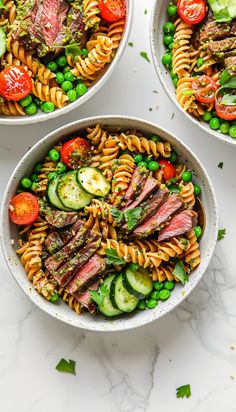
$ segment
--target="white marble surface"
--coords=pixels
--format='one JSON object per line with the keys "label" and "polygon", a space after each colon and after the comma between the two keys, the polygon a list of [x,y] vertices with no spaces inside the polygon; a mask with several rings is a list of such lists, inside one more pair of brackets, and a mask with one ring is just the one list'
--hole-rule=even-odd
{"label": "white marble surface", "polygon": [[[133,115],[152,120],[176,134],[195,151],[206,167],[215,187],[220,209],[220,228],[226,228],[226,237],[218,245],[210,266],[202,281],[189,298],[174,312],[149,326],[129,332],[109,334],[86,333],[56,321],[40,311],[27,299],[12,279],[1,254],[0,271],[0,412],[63,412],[67,411],[130,412],[236,412],[236,313],[235,236],[236,225],[235,214],[235,148],[216,141],[203,132],[193,128],[191,123],[180,116],[159,85],[153,66],[139,56],[140,51],[147,51],[150,58],[148,33],[152,0],[136,1],[133,28],[130,39],[134,44],[134,48],[128,47],[112,78],[96,96],[82,108],[62,118],[33,126],[17,127],[0,127],[0,190],[1,194],[16,163],[29,147],[49,131],[75,119],[97,114],[122,114]],[[53,368],[62,357],[74,359],[77,364],[77,376],[60,374]],[[192,395],[190,399],[176,399],[175,391],[178,386],[191,383]],[[216,166],[220,161],[224,162],[223,171]]]}

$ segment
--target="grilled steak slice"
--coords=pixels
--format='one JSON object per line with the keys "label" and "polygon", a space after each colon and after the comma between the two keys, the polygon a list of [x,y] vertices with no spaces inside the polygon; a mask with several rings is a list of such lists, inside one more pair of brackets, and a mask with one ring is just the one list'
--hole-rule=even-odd
{"label": "grilled steak slice", "polygon": [[151,177],[148,177],[144,185],[143,189],[135,201],[128,205],[123,208],[123,211],[125,211],[136,208],[142,202],[148,197],[157,189],[158,189],[158,185],[157,180]]}
{"label": "grilled steak slice", "polygon": [[222,40],[211,42],[208,45],[208,52],[213,55],[219,55],[219,58],[222,52],[228,51],[236,48],[236,36],[232,37],[229,37]]}
{"label": "grilled steak slice", "polygon": [[236,56],[230,56],[232,57],[228,57],[224,60],[225,66],[229,69],[233,71],[231,72],[236,72]]}
{"label": "grilled steak slice", "polygon": [[125,194],[124,198],[126,202],[126,206],[132,202],[140,193],[147,179],[148,175],[148,171],[146,168],[142,167],[137,167],[133,172],[131,181]]}
{"label": "grilled steak slice", "polygon": [[40,209],[40,214],[45,217],[45,218],[49,224],[58,228],[61,228],[70,225],[74,224],[78,219],[78,215],[79,216],[77,212],[71,212],[61,211],[53,209],[46,204],[42,201],[39,201]]}
{"label": "grilled steak slice", "polygon": [[81,291],[86,289],[86,287],[90,284],[104,271],[105,267],[105,259],[96,254],[94,254],[76,273],[75,275],[69,283],[66,288],[69,293],[72,294],[76,292],[76,291],[81,292]]}
{"label": "grilled steak slice", "polygon": [[90,285],[88,289],[83,293],[76,292],[75,291],[74,296],[77,300],[80,303],[88,309],[91,314],[92,314],[96,311],[96,307],[90,295],[90,290],[95,290],[97,291],[99,287],[99,283],[100,282],[96,281],[91,285]]}
{"label": "grilled steak slice", "polygon": [[223,23],[218,23],[215,21],[210,21],[200,32],[200,42],[206,42],[223,39],[231,35],[232,35],[236,34],[236,26],[235,24]]}
{"label": "grilled steak slice", "polygon": [[55,232],[50,233],[45,240],[44,244],[50,254],[53,254],[63,247],[63,243],[60,236],[58,232],[54,231]]}
{"label": "grilled steak slice", "polygon": [[198,216],[196,212],[192,210],[185,210],[173,217],[168,226],[164,227],[160,232],[158,237],[158,241],[162,241],[167,240],[173,237],[187,233],[195,227],[197,223],[197,216]]}
{"label": "grilled steak slice", "polygon": [[100,234],[91,230],[91,235],[89,239],[88,238],[88,243],[79,250],[74,257],[67,262],[62,266],[59,269],[54,275],[55,278],[58,282],[60,286],[65,286],[84,263],[95,253],[101,242]]}
{"label": "grilled steak slice", "polygon": [[164,223],[175,213],[181,208],[182,208],[184,203],[183,202],[176,194],[173,194],[168,197],[167,201],[162,204],[162,205],[155,214],[148,219],[147,219],[140,225],[134,230],[133,234],[137,237],[141,237],[146,236],[150,234],[160,228],[160,226]]}
{"label": "grilled steak slice", "polygon": [[67,19],[66,24],[69,31],[74,42],[79,43],[81,49],[85,47],[88,40],[89,35],[88,31],[85,31],[85,25],[83,20],[83,16],[80,9],[78,8],[73,7],[73,3],[72,6],[67,16]]}
{"label": "grilled steak slice", "polygon": [[90,230],[83,226],[77,232],[76,234],[69,242],[53,255],[46,259],[44,263],[49,272],[49,273],[54,274],[57,269],[66,261],[71,257],[71,255],[78,251],[78,250],[86,241],[90,233]]}

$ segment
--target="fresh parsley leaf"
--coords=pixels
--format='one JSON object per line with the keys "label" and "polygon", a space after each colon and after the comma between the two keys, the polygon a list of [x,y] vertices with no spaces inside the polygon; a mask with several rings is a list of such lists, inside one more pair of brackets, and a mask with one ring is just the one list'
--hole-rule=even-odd
{"label": "fresh parsley leaf", "polygon": [[147,52],[143,51],[141,53],[140,51],[140,56],[144,58],[145,59],[150,63],[149,56],[148,58]]}
{"label": "fresh parsley leaf", "polygon": [[116,250],[112,248],[107,248],[105,249],[106,257],[106,262],[107,264],[120,265],[125,264],[125,260],[123,258],[119,257]]}
{"label": "fresh parsley leaf", "polygon": [[79,43],[73,43],[63,46],[59,45],[55,45],[55,48],[60,47],[65,49],[65,53],[67,56],[71,56],[75,59],[76,57],[81,55],[82,54],[81,50],[80,45]]}
{"label": "fresh parsley leaf", "polygon": [[180,280],[183,285],[189,280],[184,268],[183,262],[180,260],[178,260],[173,271],[173,274]]}
{"label": "fresh parsley leaf", "polygon": [[220,241],[220,240],[224,239],[224,237],[226,233],[226,229],[219,229],[218,231],[218,235],[217,240]]}
{"label": "fresh parsley leaf", "polygon": [[145,9],[144,12],[145,16],[147,13],[147,9]]}
{"label": "fresh parsley leaf", "polygon": [[218,164],[218,168],[223,169],[223,162],[221,162]]}
{"label": "fresh parsley leaf", "polygon": [[124,212],[120,211],[115,207],[113,207],[112,206],[111,211],[112,216],[117,223],[120,223],[124,217]]}
{"label": "fresh parsley leaf", "polygon": [[186,385],[181,386],[176,389],[176,397],[179,398],[185,398],[183,397],[189,398],[191,395],[191,389],[190,384],[186,384]]}
{"label": "fresh parsley leaf", "polygon": [[127,223],[128,230],[132,230],[136,225],[140,219],[142,211],[142,208],[140,207],[136,207],[136,208],[128,210],[125,212],[124,213],[125,219]]}
{"label": "fresh parsley leaf", "polygon": [[75,364],[76,364],[74,360],[69,359],[69,361],[66,360],[62,358],[56,366],[55,369],[59,371],[60,372],[70,373],[76,375],[75,368]]}
{"label": "fresh parsley leaf", "polygon": [[89,293],[93,301],[99,306],[102,304],[105,296],[108,295],[109,291],[107,286],[103,284],[101,284],[99,289],[98,291],[92,290],[89,291]]}
{"label": "fresh parsley leaf", "polygon": [[133,47],[134,47],[134,46],[133,42],[128,42],[128,46]]}
{"label": "fresh parsley leaf", "polygon": [[220,103],[220,104],[234,106],[236,105],[236,95],[230,94],[224,94],[224,95]]}

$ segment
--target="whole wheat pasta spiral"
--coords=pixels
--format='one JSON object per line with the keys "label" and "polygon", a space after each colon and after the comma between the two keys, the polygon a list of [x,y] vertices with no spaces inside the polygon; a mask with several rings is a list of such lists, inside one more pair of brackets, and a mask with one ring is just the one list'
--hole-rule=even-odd
{"label": "whole wheat pasta spiral", "polygon": [[86,47],[89,52],[96,46],[97,42],[98,36],[108,36],[108,27],[106,26],[99,26],[99,28],[93,32],[93,33],[88,41],[87,40]]}
{"label": "whole wheat pasta spiral", "polygon": [[3,3],[4,7],[5,7],[2,11],[2,13],[0,17],[0,27],[10,24],[11,25],[14,21],[16,17],[16,6],[13,0],[4,0]]}
{"label": "whole wheat pasta spiral", "polygon": [[119,151],[118,141],[117,136],[109,135],[107,139],[104,142],[104,147],[102,150],[102,154],[99,159],[99,169],[101,169],[109,181],[111,181],[113,175],[112,171],[112,167],[115,159],[117,158]]}
{"label": "whole wheat pasta spiral", "polygon": [[50,87],[49,85],[45,85],[38,81],[34,81],[32,91],[34,95],[44,102],[47,101],[51,101],[56,107],[61,108],[65,106],[69,100],[65,92],[59,87]]}
{"label": "whole wheat pasta spiral", "polygon": [[167,280],[169,281],[173,281],[174,280],[178,281],[178,279],[173,276],[173,269],[172,267],[167,265],[167,266],[162,265],[158,267],[153,269],[151,273],[152,280],[155,281],[163,282]]}
{"label": "whole wheat pasta spiral", "polygon": [[99,18],[100,11],[98,7],[98,1],[96,0],[83,0],[82,7],[84,17],[83,18],[85,24],[85,28],[86,30],[93,27],[98,25],[101,19]]}
{"label": "whole wheat pasta spiral", "polygon": [[91,215],[92,215],[93,218],[98,218],[113,225],[114,226],[116,226],[116,222],[115,222],[111,212],[111,208],[112,208],[110,204],[104,201],[102,201],[98,199],[94,199],[90,205],[86,207],[85,206],[85,211]]}
{"label": "whole wheat pasta spiral", "polygon": [[142,153],[146,152],[149,155],[153,155],[157,158],[160,154],[164,157],[168,157],[170,156],[171,148],[169,142],[155,142],[151,140],[149,140],[145,137],[141,136],[137,136],[136,134],[121,133],[119,139],[119,144],[122,150],[128,148],[131,152],[136,151]]}
{"label": "whole wheat pasta spiral", "polygon": [[97,146],[99,145],[102,140],[106,140],[107,135],[107,131],[103,130],[99,124],[97,124],[94,128],[88,127],[87,130],[87,139],[91,141],[92,145]]}
{"label": "whole wheat pasta spiral", "polygon": [[177,74],[181,78],[189,75],[190,71],[190,66],[191,62],[188,54],[190,47],[190,41],[193,31],[192,25],[187,24],[179,18],[174,23],[175,27],[174,44],[172,62],[173,72]]}
{"label": "whole wheat pasta spiral", "polygon": [[20,104],[19,102],[15,101],[5,101],[4,103],[0,104],[0,114],[7,116],[24,116],[25,114],[24,109]]}
{"label": "whole wheat pasta spiral", "polygon": [[177,100],[181,106],[185,111],[189,111],[189,110],[193,104],[196,109],[195,98],[195,97],[192,93],[191,95],[192,87],[192,83],[193,79],[189,76],[185,76],[185,77],[180,78],[177,84],[176,93]]}
{"label": "whole wheat pasta spiral", "polygon": [[182,186],[180,194],[188,209],[192,209],[195,203],[195,201],[194,186],[192,182],[190,182],[185,185],[179,185]]}
{"label": "whole wheat pasta spiral", "polygon": [[118,195],[122,196],[127,189],[130,182],[132,178],[132,174],[135,167],[135,164],[133,158],[128,154],[124,154],[119,157],[113,167],[114,173],[113,171],[112,188],[112,192],[111,199],[112,203],[113,203]]}
{"label": "whole wheat pasta spiral", "polygon": [[70,308],[70,309],[74,310],[79,316],[81,314],[83,307],[83,305],[79,303],[75,297],[67,292],[64,287],[60,287],[58,291],[59,295],[65,303],[67,303]]}
{"label": "whole wheat pasta spiral", "polygon": [[[48,174],[56,171],[57,162],[52,161],[48,158],[50,157],[46,157],[44,162],[42,165],[40,172],[38,176],[39,181],[36,184],[32,189],[35,193],[39,193],[43,195],[46,191],[48,182]],[[54,147],[59,153],[61,149],[61,144],[59,144]]]}
{"label": "whole wheat pasta spiral", "polygon": [[190,268],[193,269],[200,264],[200,254],[199,245],[197,241],[197,238],[195,234],[194,230],[191,230],[187,235],[189,242],[189,244],[186,250],[185,255],[185,262],[189,264]]}
{"label": "whole wheat pasta spiral", "polygon": [[110,25],[108,31],[108,38],[109,36],[113,43],[112,49],[115,50],[118,48],[121,40],[125,25],[125,19],[123,18],[111,24]]}
{"label": "whole wheat pasta spiral", "polygon": [[12,53],[8,52],[4,57],[3,61],[2,59],[2,64],[5,66],[10,65],[21,66],[26,70],[30,77],[32,76],[32,73],[27,66],[21,64],[21,61],[17,58],[14,57]]}

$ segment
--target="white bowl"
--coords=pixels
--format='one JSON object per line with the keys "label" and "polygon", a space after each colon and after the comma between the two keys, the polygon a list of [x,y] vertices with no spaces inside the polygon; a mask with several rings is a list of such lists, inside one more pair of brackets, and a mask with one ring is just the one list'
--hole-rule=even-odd
{"label": "white bowl", "polygon": [[[71,325],[88,330],[101,331],[117,331],[134,328],[151,322],[163,316],[172,310],[185,299],[197,284],[203,275],[209,263],[215,247],[218,228],[218,210],[214,190],[207,174],[202,164],[191,151],[179,139],[160,127],[146,121],[122,116],[98,116],[76,121],[60,128],[49,134],[37,143],[29,150],[18,164],[11,176],[3,197],[1,213],[1,241],[5,259],[14,278],[26,294],[36,305],[49,314]],[[52,304],[37,293],[33,288],[15,252],[18,238],[17,229],[15,225],[11,223],[8,214],[9,203],[17,188],[20,179],[27,174],[34,164],[45,156],[51,146],[65,138],[89,126],[93,126],[99,123],[105,127],[139,130],[145,134],[159,134],[163,140],[168,140],[179,154],[181,161],[187,165],[193,172],[202,189],[202,201],[204,205],[206,216],[206,227],[204,235],[200,242],[201,262],[198,268],[192,273],[184,287],[179,285],[176,286],[169,300],[160,304],[154,310],[139,311],[130,315],[111,320],[107,320],[100,316],[92,316],[87,313],[78,316],[63,302]]]}
{"label": "white bowl", "polygon": [[162,57],[166,50],[166,49],[163,43],[163,25],[168,19],[166,11],[167,7],[171,0],[155,0],[153,6],[151,15],[150,30],[150,37],[152,56],[155,68],[160,81],[165,91],[169,97],[178,109],[196,126],[200,128],[213,137],[221,140],[224,142],[234,145],[236,145],[236,139],[231,138],[229,135],[225,135],[219,132],[214,130],[209,127],[208,123],[198,120],[189,114],[181,107],[177,101],[175,91],[169,71],[165,68],[161,61]]}
{"label": "white bowl", "polygon": [[124,30],[120,44],[112,61],[111,62],[98,78],[96,82],[92,85],[84,95],[79,98],[74,102],[68,103],[68,105],[63,108],[59,109],[47,114],[40,111],[35,115],[31,116],[0,116],[0,124],[8,125],[29,124],[37,123],[42,121],[46,121],[56,117],[60,116],[73,110],[81,106],[93,96],[96,92],[102,88],[102,87],[110,77],[123,53],[127,45],[128,40],[132,24],[133,12],[133,0],[125,0],[126,4],[126,21]]}

